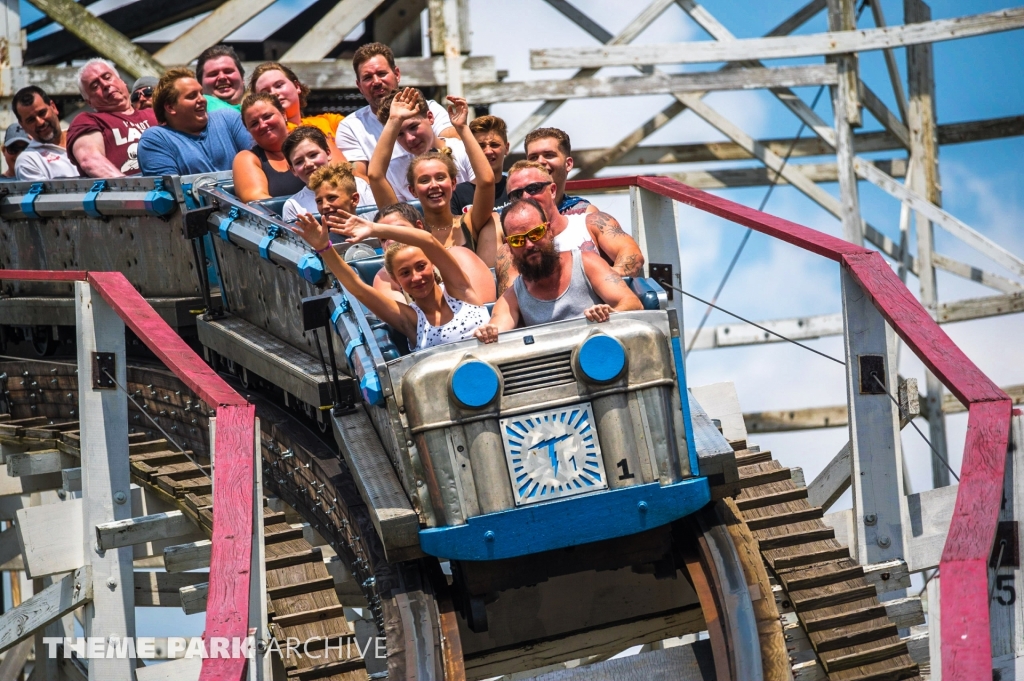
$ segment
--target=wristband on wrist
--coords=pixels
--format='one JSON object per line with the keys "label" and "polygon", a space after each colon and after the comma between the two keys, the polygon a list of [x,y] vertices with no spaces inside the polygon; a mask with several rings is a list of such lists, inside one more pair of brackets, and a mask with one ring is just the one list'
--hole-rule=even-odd
{"label": "wristband on wrist", "polygon": [[328,245],[320,249],[315,250],[315,253],[319,255],[333,248],[333,243],[328,242]]}

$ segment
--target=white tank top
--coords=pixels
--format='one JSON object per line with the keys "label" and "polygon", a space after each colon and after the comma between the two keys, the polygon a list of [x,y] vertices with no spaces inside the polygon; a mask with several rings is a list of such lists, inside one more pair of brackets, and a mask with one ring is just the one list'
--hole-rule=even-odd
{"label": "white tank top", "polygon": [[429,323],[421,309],[415,303],[411,303],[411,307],[417,312],[417,324],[416,341],[414,350],[421,350],[446,343],[455,342],[471,338],[474,330],[486,323],[489,319],[489,315],[485,307],[472,305],[452,297],[442,288],[445,301],[454,314],[453,318],[447,323],[441,326],[434,326]]}
{"label": "white tank top", "polygon": [[568,222],[565,229],[559,234],[554,237],[554,243],[555,247],[558,252],[565,252],[580,248],[587,242],[592,242],[592,238],[586,223],[586,213],[565,216]]}

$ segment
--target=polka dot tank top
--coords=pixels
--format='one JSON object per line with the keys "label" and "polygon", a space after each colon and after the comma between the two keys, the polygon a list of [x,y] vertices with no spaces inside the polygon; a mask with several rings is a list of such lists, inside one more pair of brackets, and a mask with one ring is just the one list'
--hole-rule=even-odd
{"label": "polka dot tank top", "polygon": [[452,297],[442,288],[445,301],[454,314],[453,318],[447,323],[441,326],[434,326],[429,323],[421,309],[414,303],[410,303],[417,315],[417,323],[416,344],[414,350],[421,350],[438,345],[465,340],[472,337],[473,331],[489,321],[489,315],[485,307],[470,304]]}

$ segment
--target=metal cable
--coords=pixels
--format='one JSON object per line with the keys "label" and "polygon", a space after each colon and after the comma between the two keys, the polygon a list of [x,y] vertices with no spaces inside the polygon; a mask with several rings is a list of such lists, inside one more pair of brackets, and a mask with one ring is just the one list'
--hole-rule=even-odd
{"label": "metal cable", "polygon": [[111,380],[118,389],[125,394],[127,398],[163,435],[168,441],[172,444],[209,479],[212,481],[210,474],[183,448],[156,422],[146,409],[139,405],[128,391],[118,383],[116,379],[104,368],[103,373]]}
{"label": "metal cable", "polygon": [[680,288],[674,286],[660,279],[659,282],[663,286],[667,286],[689,297],[706,304],[711,308],[721,311],[741,321],[772,335],[832,361],[843,366],[846,366],[845,362],[778,333],[761,325],[749,320],[719,306],[712,302],[707,301]]}
{"label": "metal cable", "polygon": [[[707,321],[713,307],[713,303],[717,301],[750,237],[754,230],[748,228],[742,239],[713,296],[712,301],[706,309],[691,343],[684,353],[684,361],[692,350],[697,338]],[[786,166],[804,130],[807,126],[806,122],[801,122],[801,125],[791,143],[783,159],[782,164],[770,182],[768,189],[759,206],[757,211],[763,211],[780,177],[782,171]],[[816,106],[825,87],[821,85],[810,106],[811,110]]]}
{"label": "metal cable", "polygon": [[910,425],[914,428],[936,456],[946,467],[954,478],[959,482],[960,478],[952,468],[946,459],[937,450],[904,410],[898,400],[893,397],[879,378],[876,372],[872,372],[871,376],[875,381],[883,390],[888,397],[893,401],[900,413],[901,417],[907,420]]}

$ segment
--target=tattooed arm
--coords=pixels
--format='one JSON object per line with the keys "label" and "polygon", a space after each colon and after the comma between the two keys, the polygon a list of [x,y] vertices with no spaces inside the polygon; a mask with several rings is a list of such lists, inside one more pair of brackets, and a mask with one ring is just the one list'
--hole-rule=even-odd
{"label": "tattooed arm", "polygon": [[586,223],[592,238],[597,245],[601,253],[613,261],[613,268],[620,276],[642,276],[644,259],[637,244],[629,235],[624,232],[616,219],[606,212],[587,213]]}
{"label": "tattooed arm", "polygon": [[495,274],[497,282],[497,296],[502,296],[505,291],[519,275],[513,263],[509,247],[503,242],[499,247],[497,252],[495,264]]}
{"label": "tattooed arm", "polygon": [[596,294],[609,306],[616,311],[641,310],[642,305],[638,298],[626,284],[620,275],[615,271],[598,255],[588,252],[582,252],[584,269],[591,286]]}

